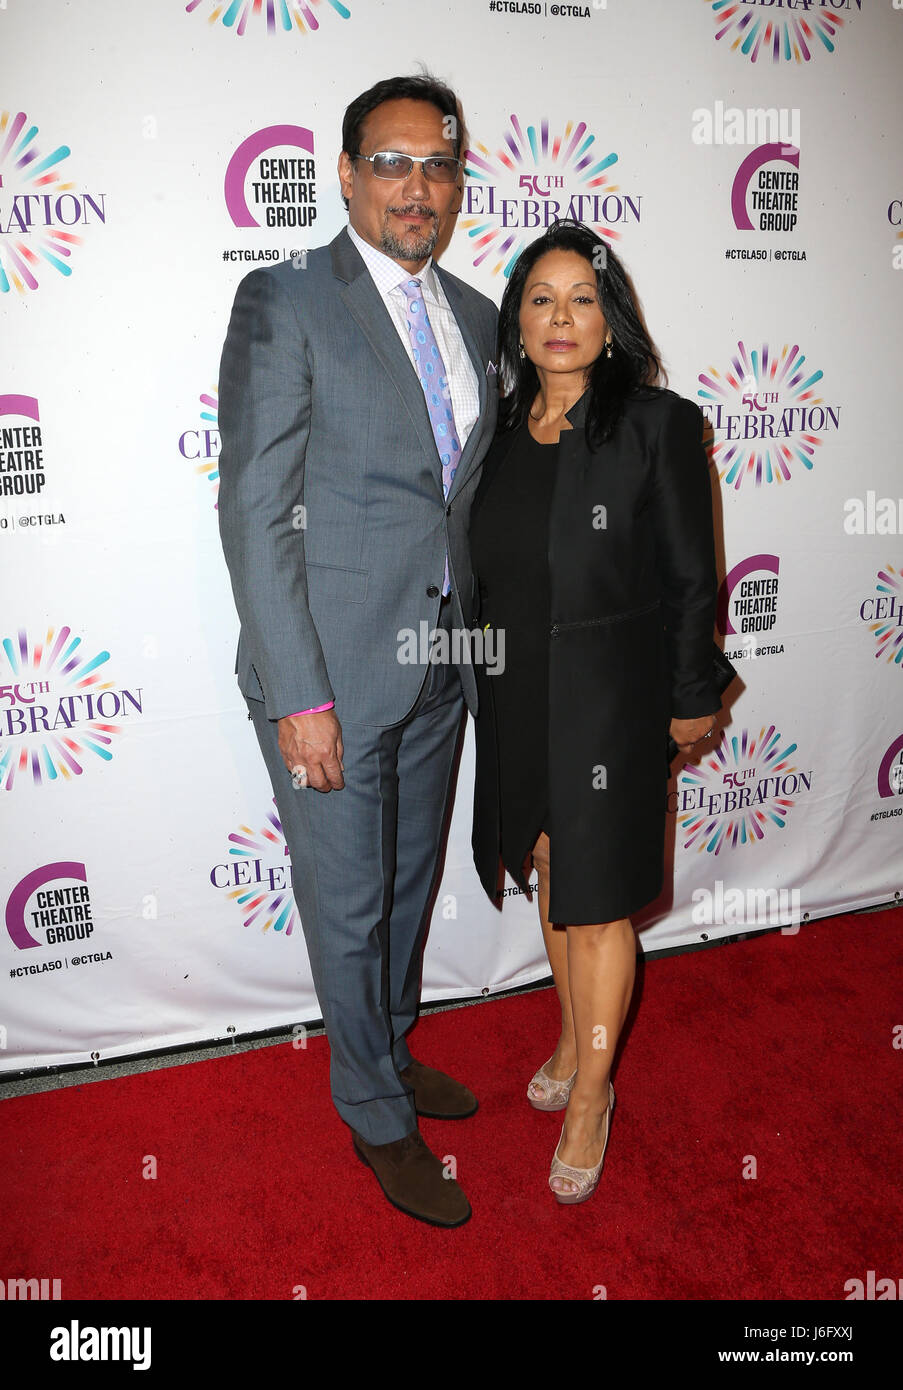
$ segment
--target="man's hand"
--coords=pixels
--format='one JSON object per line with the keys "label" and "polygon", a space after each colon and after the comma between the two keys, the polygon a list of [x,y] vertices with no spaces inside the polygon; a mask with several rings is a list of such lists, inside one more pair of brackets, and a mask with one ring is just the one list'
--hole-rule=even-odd
{"label": "man's hand", "polygon": [[307,771],[308,787],[324,792],[344,788],[343,769],[343,747],[340,723],[333,709],[316,713],[286,716],[278,720],[278,744],[289,772],[300,763]]}
{"label": "man's hand", "polygon": [[712,740],[706,737],[709,732],[714,730],[717,722],[714,715],[707,715],[692,719],[672,719],[669,731],[682,754],[692,754],[694,745],[698,746],[704,739],[706,745],[711,745]]}

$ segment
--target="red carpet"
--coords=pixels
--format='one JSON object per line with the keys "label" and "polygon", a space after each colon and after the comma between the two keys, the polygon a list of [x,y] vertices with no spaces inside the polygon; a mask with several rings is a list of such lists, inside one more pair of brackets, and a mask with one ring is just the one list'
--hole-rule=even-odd
{"label": "red carpet", "polygon": [[[545,1185],[562,1118],[532,1111],[523,1095],[532,1072],[552,1052],[557,1035],[557,1004],[551,989],[424,1018],[414,1032],[414,1054],[468,1081],[481,1099],[477,1116],[459,1123],[422,1120],[422,1132],[439,1156],[452,1155],[475,1212],[466,1226],[446,1232],[413,1221],[387,1205],[371,1173],[352,1155],[348,1132],[330,1106],[325,1039],[295,1051],[290,1044],[2,1102],[0,1161],[7,1180],[0,1264],[5,1276],[59,1277],[64,1299],[287,1299],[303,1284],[309,1299],[591,1299],[602,1284],[609,1299],[844,1299],[846,1280],[900,1276],[900,1051],[893,1048],[893,1027],[899,1024],[903,909],[811,923],[794,938],[779,934],[641,965],[634,1005],[614,1075],[618,1100],[601,1188],[585,1206],[559,1208]],[[148,1154],[157,1159],[157,1179],[141,1177]],[[741,1177],[747,1155],[756,1158],[758,1178]]]}

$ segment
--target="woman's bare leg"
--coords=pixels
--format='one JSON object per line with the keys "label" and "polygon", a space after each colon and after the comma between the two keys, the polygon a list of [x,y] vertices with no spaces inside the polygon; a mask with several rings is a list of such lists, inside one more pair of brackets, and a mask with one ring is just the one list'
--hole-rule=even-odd
{"label": "woman's bare leg", "polygon": [[[593,925],[567,925],[567,975],[576,1044],[577,1078],[569,1100],[559,1155],[561,1161],[573,1167],[590,1168],[599,1162],[607,1130],[608,1088],[612,1061],[633,991],[636,966],[636,938],[629,918]],[[564,1194],[575,1188],[559,1178],[554,1185]]]}
{"label": "woman's bare leg", "polygon": [[553,927],[548,918],[549,900],[549,836],[541,832],[532,851],[533,864],[537,871],[539,916],[545,945],[561,1009],[561,1033],[553,1056],[545,1071],[555,1080],[568,1080],[577,1066],[577,1055],[572,1004],[568,981],[568,958],[567,933],[565,929]]}

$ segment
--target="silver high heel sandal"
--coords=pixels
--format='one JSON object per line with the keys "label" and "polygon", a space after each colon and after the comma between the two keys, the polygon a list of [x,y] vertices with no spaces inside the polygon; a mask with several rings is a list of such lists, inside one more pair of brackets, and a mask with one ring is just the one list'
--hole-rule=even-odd
{"label": "silver high heel sandal", "polygon": [[568,1080],[557,1080],[548,1075],[544,1068],[550,1063],[546,1062],[532,1078],[527,1091],[527,1099],[534,1108],[545,1111],[557,1111],[566,1107],[577,1074],[576,1069]]}
{"label": "silver high heel sandal", "polygon": [[[558,1202],[562,1204],[577,1204],[586,1201],[594,1192],[600,1179],[610,1132],[611,1119],[615,1101],[615,1095],[611,1083],[609,1083],[609,1105],[607,1110],[605,1140],[600,1160],[596,1166],[589,1169],[577,1168],[563,1163],[558,1157],[561,1141],[561,1137],[552,1161],[549,1178],[549,1185]],[[573,1192],[560,1192],[551,1186],[554,1178],[564,1179],[577,1189]]]}

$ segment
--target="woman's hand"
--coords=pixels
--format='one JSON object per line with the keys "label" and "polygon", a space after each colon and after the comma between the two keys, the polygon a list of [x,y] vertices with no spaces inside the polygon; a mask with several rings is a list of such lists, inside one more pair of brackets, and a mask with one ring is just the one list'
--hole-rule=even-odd
{"label": "woman's hand", "polygon": [[672,719],[669,731],[682,754],[689,754],[693,752],[694,747],[703,742],[711,743],[711,736],[716,727],[717,722],[714,715],[706,715],[692,719]]}

